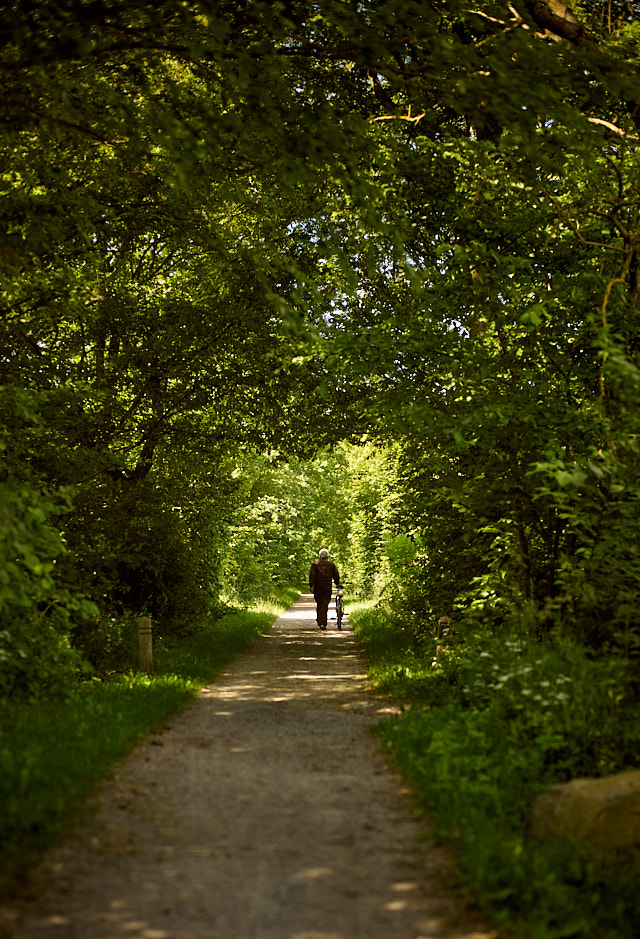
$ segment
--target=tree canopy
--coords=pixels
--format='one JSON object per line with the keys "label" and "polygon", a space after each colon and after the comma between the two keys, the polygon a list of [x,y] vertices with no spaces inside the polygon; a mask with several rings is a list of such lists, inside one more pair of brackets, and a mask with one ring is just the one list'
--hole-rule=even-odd
{"label": "tree canopy", "polygon": [[[311,537],[332,533],[362,590],[380,582],[381,570],[402,569],[412,610],[422,617],[482,614],[488,629],[524,615],[540,631],[563,623],[596,646],[638,643],[638,306],[640,299],[640,141],[639,10],[637,2],[485,2],[390,0],[191,2],[135,0],[14,0],[0,11],[2,192],[0,396],[3,578],[0,594],[0,647],[7,664],[5,690],[76,665],[72,647],[103,617],[144,609],[178,629],[181,621],[218,603],[223,579],[237,581],[254,540],[288,560],[267,568],[268,577],[289,577],[306,563]],[[309,491],[324,505],[327,484],[312,457],[343,440],[356,446],[366,436],[365,450],[335,450],[337,514],[317,525],[318,509],[303,509]],[[379,476],[368,503],[361,459]],[[41,675],[24,663],[42,654]]]}

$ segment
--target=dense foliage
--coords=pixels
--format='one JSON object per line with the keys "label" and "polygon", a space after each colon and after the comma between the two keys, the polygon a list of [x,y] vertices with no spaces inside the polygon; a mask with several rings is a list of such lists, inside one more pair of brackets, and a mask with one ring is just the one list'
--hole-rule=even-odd
{"label": "dense foliage", "polygon": [[[308,456],[317,447],[363,433],[392,443],[400,473],[392,519],[367,524],[364,491],[352,521],[356,569],[370,567],[383,539],[408,532],[419,550],[410,588],[412,608],[423,618],[481,608],[488,624],[524,615],[539,629],[566,622],[590,645],[634,651],[638,628],[637,475],[637,309],[640,294],[638,155],[638,29],[634,4],[568,8],[529,0],[513,5],[378,3],[100,3],[53,0],[43,5],[15,2],[2,12],[3,90],[2,403],[5,573],[2,616],[6,690],[46,677],[28,673],[41,634],[54,655],[51,674],[72,658],[64,643],[72,625],[79,645],[113,616],[143,609],[174,625],[217,604],[222,582],[254,579],[252,538],[278,558],[260,583],[292,576],[300,563],[301,525],[315,541],[291,463],[279,482],[296,515],[250,509],[251,452]],[[310,489],[322,504],[322,485]]]}

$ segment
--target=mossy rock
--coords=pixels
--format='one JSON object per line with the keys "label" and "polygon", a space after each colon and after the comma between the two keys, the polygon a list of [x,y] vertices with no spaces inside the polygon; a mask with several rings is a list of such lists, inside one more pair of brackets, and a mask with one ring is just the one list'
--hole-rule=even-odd
{"label": "mossy rock", "polygon": [[582,778],[551,787],[537,798],[532,807],[528,829],[532,837],[545,840],[560,839],[568,840],[578,847],[588,847],[600,852],[608,852],[640,846],[640,769],[600,778]]}

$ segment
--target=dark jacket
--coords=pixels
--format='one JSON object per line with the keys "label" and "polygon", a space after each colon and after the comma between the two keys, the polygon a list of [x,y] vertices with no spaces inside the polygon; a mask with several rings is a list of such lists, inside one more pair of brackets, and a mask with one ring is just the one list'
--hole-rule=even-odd
{"label": "dark jacket", "polygon": [[315,592],[316,588],[321,589],[331,589],[332,579],[337,586],[341,582],[336,564],[325,558],[314,561],[312,564],[309,575],[309,585],[311,590]]}

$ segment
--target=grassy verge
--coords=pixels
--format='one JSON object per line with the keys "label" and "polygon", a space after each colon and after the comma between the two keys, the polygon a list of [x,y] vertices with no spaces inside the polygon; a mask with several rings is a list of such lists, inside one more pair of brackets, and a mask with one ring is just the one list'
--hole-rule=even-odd
{"label": "grassy verge", "polygon": [[579,776],[597,776],[638,767],[637,730],[640,713],[632,671],[627,679],[624,663],[590,659],[583,649],[565,642],[502,642],[497,646],[468,642],[449,651],[441,667],[432,667],[432,649],[414,652],[402,621],[380,608],[352,612],[351,621],[368,654],[372,684],[403,702],[402,714],[379,725],[378,731],[435,827],[439,839],[453,848],[461,881],[473,892],[487,920],[504,936],[528,939],[636,939],[640,934],[640,909],[637,900],[640,864],[636,855],[614,858],[579,855],[566,844],[536,842],[527,836],[527,820],[534,797],[552,784]]}
{"label": "grassy verge", "polygon": [[0,893],[70,826],[102,777],[152,730],[160,726],[183,707],[258,635],[267,631],[279,613],[298,597],[298,591],[285,591],[272,602],[254,605],[252,610],[231,613],[217,622],[204,625],[187,638],[170,644],[157,643],[154,652],[155,673],[151,676],[141,673],[124,674],[106,681],[92,679],[71,690],[64,700],[20,703],[9,701],[0,703],[0,850],[1,854]]}

